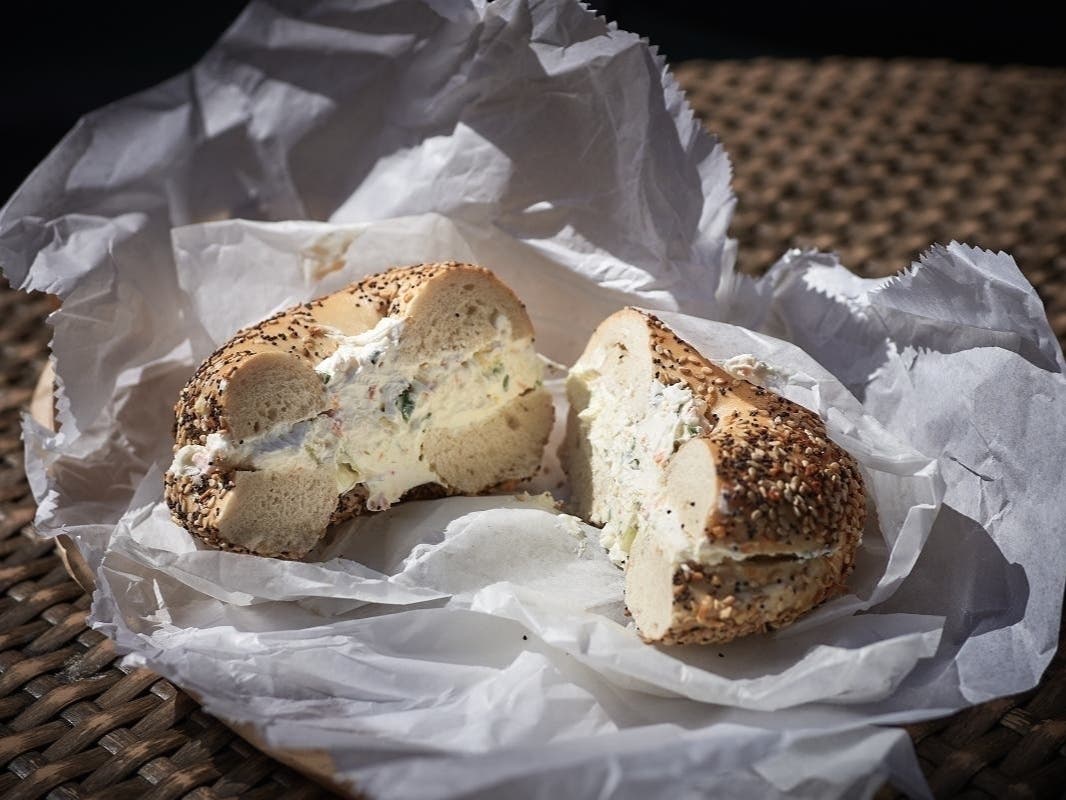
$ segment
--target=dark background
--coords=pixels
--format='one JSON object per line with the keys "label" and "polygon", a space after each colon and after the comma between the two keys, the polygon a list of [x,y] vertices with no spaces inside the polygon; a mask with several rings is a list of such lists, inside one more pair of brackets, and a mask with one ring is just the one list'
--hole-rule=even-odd
{"label": "dark background", "polygon": [[[1066,47],[1055,19],[1032,4],[996,4],[997,13],[982,13],[980,4],[940,4],[933,2],[829,2],[815,3],[717,2],[713,0],[593,0],[592,6],[624,28],[647,36],[673,62],[694,58],[819,57],[833,55],[892,57],[916,56],[998,64],[1013,63],[1060,66],[1066,64]],[[200,3],[42,3],[14,12],[6,6],[0,27],[0,203],[5,199],[83,113],[162,81],[194,63],[241,11],[244,1],[214,0]]]}

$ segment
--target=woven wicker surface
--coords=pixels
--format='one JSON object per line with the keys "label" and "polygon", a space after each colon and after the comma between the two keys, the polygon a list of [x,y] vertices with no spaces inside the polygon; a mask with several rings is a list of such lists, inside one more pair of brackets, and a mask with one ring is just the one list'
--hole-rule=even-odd
{"label": "woven wicker surface", "polygon": [[[675,73],[733,156],[740,204],[732,232],[741,242],[741,268],[763,270],[791,245],[813,245],[838,251],[849,266],[866,275],[886,275],[905,265],[932,242],[956,239],[1012,252],[1042,295],[1060,341],[1066,340],[1066,72],[1018,68],[1003,70],[939,63],[830,60],[816,64],[802,62],[686,63]],[[69,578],[51,547],[32,534],[33,505],[22,470],[19,416],[47,354],[45,316],[53,306],[47,298],[22,296],[0,286],[0,606],[0,797],[27,798],[317,797],[327,793],[251,748],[170,683],[146,670],[119,668],[110,642],[84,625],[90,598]],[[1066,771],[1066,660],[1058,656],[1037,690],[909,728],[936,796],[981,798],[1062,797]]]}
{"label": "woven wicker surface", "polygon": [[926,61],[839,60],[815,63],[780,61],[732,62],[686,62],[674,71],[696,110],[719,135],[733,160],[738,208],[731,232],[740,241],[740,266],[756,272],[772,264],[787,246],[814,246],[839,253],[845,265],[865,276],[886,276],[906,266],[931,244],[954,239],[989,249],[1010,251],[1042,296],[1060,341],[1066,332],[1066,108],[1066,71],[1029,68],[1004,69]]}

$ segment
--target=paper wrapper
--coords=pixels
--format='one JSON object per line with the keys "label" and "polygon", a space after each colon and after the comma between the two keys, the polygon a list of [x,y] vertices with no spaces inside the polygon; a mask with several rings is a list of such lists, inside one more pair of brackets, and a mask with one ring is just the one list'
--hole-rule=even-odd
{"label": "paper wrapper", "polygon": [[[91,620],[136,661],[160,671],[274,751],[310,751],[342,783],[376,797],[676,797],[728,786],[733,797],[869,795],[889,774],[904,791],[925,792],[906,734],[885,725],[920,719],[1034,686],[1056,647],[1066,556],[1059,544],[1065,514],[1058,415],[1066,401],[1063,359],[1033,290],[1008,256],[955,245],[933,248],[909,274],[882,282],[858,279],[827,255],[790,252],[758,282],[734,273],[728,157],[695,121],[663,64],[648,46],[572,3],[413,1],[369,4],[253,4],[191,73],[84,118],[0,212],[0,260],[14,285],[59,293],[64,306],[53,316],[59,434],[26,422],[27,464],[43,534],[70,533],[97,575]],[[832,437],[860,461],[870,489],[871,517],[848,595],[829,602],[787,630],[722,646],[661,648],[641,644],[623,614],[620,573],[607,561],[593,530],[537,495],[418,502],[341,527],[305,564],[204,550],[170,520],[161,502],[161,474],[170,460],[172,402],[197,363],[239,327],[390,265],[445,259],[471,260],[494,269],[528,304],[544,354],[571,363],[598,321],[625,303],[650,308],[713,360],[750,352],[772,365],[765,384],[824,416]],[[532,492],[561,488],[553,441]]]}

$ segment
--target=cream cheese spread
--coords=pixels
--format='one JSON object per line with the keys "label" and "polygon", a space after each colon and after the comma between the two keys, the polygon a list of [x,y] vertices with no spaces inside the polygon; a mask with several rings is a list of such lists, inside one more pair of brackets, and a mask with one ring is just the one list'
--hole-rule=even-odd
{"label": "cream cheese spread", "polygon": [[311,420],[285,424],[257,436],[234,443],[226,433],[209,434],[204,445],[187,445],[176,452],[170,472],[188,476],[202,475],[221,464],[252,469],[278,469],[330,465],[335,469],[339,494],[361,484],[366,488],[368,510],[384,510],[415,486],[439,481],[439,477],[422,458],[422,444],[429,429],[464,427],[478,422],[540,382],[542,367],[529,338],[512,340],[508,317],[499,314],[496,321],[497,335],[491,343],[475,351],[447,350],[437,353],[432,362],[420,362],[396,351],[404,326],[403,320],[386,316],[373,329],[351,337],[335,331],[336,350],[315,367],[331,400],[332,410]]}
{"label": "cream cheese spread", "polygon": [[745,380],[758,385],[762,384],[768,374],[774,370],[765,362],[760,360],[751,354],[740,354],[729,359],[721,364],[722,369],[737,378]]}
{"label": "cream cheese spread", "polygon": [[[601,544],[608,549],[609,557],[618,565],[623,565],[637,531],[646,525],[653,508],[646,507],[643,498],[650,498],[653,506],[660,504],[665,489],[664,470],[667,461],[681,444],[703,432],[708,427],[702,409],[706,406],[683,384],[664,385],[656,380],[651,382],[643,411],[633,414],[632,408],[641,408],[641,404],[618,402],[617,394],[606,387],[595,388],[592,384],[599,380],[595,371],[577,372],[577,377],[590,383],[590,404],[577,415],[586,430],[598,469],[593,479],[596,486],[597,508],[594,513],[605,520],[601,534]],[[675,521],[667,519],[663,527],[680,549],[688,543],[688,538]]]}

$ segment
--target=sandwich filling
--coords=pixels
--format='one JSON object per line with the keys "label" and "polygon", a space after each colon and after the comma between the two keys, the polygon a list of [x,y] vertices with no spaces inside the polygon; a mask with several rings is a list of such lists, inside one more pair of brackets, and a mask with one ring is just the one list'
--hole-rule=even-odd
{"label": "sandwich filling", "polygon": [[430,430],[463,428],[487,419],[516,398],[540,384],[542,365],[530,338],[512,339],[509,318],[500,313],[495,320],[497,336],[480,348],[445,350],[434,354],[432,361],[419,361],[397,349],[404,331],[404,320],[385,316],[374,328],[354,336],[331,332],[338,345],[333,353],[315,366],[329,397],[330,410],[314,418],[280,425],[257,436],[236,441],[226,432],[209,434],[204,444],[180,447],[169,470],[173,475],[200,476],[221,468],[282,471],[327,467],[334,471],[339,495],[359,485],[365,488],[367,509],[374,511],[388,508],[413,487],[441,481],[422,453],[424,439]]}
{"label": "sandwich filling", "polygon": [[602,524],[601,541],[613,562],[623,567],[637,532],[654,524],[659,534],[679,552],[690,550],[693,544],[670,513],[666,515],[665,468],[670,458],[684,442],[708,430],[704,404],[684,383],[665,385],[656,380],[648,382],[646,391],[636,393],[593,368],[578,364],[571,372],[571,379],[582,383],[588,392],[588,405],[578,413],[578,420],[591,452],[593,492],[592,521]]}

